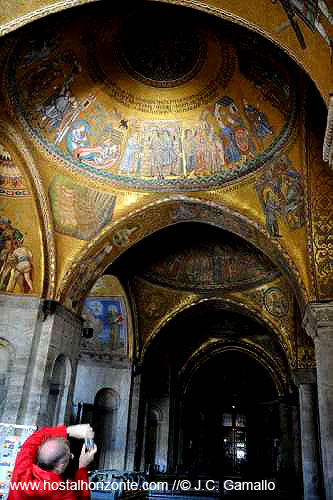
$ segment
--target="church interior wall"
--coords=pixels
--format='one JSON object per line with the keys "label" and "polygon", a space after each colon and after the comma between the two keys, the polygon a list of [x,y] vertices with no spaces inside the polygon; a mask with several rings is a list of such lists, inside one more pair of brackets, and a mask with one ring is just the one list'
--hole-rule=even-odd
{"label": "church interior wall", "polygon": [[[333,174],[322,158],[327,105],[332,88],[333,10],[332,1],[307,2],[302,0],[242,2],[206,0],[195,6],[191,1],[155,2],[128,0],[119,5],[83,0],[11,2],[0,0],[0,37],[0,64],[2,68],[0,95],[0,421],[41,426],[75,423],[86,419],[95,427],[99,452],[94,467],[155,473],[220,474],[216,464],[239,474],[259,467],[278,478],[282,489],[295,486],[295,496],[302,490],[302,471],[305,500],[320,500],[323,474],[327,500],[333,495],[332,463],[333,435],[330,424],[332,376],[330,372],[333,286],[332,262]],[[249,462],[226,463],[228,434],[220,423],[227,413],[226,426],[249,434]],[[319,459],[318,436],[323,450]],[[257,438],[263,430],[264,445]],[[215,404],[216,391],[222,396]]]}
{"label": "church interior wall", "polygon": [[94,405],[96,396],[103,389],[110,388],[119,395],[116,418],[113,422],[113,427],[112,458],[107,468],[123,469],[125,466],[127,433],[129,409],[129,401],[131,385],[131,366],[127,366],[119,368],[111,367],[104,363],[84,360],[79,360],[77,368],[76,382],[73,397],[73,415],[77,413],[78,404],[80,401],[92,406]]}

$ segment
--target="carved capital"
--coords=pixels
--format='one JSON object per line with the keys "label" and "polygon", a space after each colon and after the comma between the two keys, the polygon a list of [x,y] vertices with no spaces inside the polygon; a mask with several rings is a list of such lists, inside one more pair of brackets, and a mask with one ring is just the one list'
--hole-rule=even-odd
{"label": "carved capital", "polygon": [[302,323],[303,327],[306,332],[314,341],[320,337],[322,332],[326,334],[331,332],[332,340],[333,338],[333,303],[313,303],[306,306],[305,312]]}
{"label": "carved capital", "polygon": [[298,387],[301,385],[310,384],[316,384],[316,373],[315,369],[296,369],[291,372],[293,383]]}

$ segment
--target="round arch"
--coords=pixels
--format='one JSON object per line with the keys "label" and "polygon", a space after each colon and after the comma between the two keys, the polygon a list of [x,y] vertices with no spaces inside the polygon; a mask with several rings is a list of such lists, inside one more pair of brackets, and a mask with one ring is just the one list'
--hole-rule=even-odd
{"label": "round arch", "polygon": [[107,469],[113,468],[113,463],[115,451],[117,430],[119,415],[120,396],[117,391],[107,386],[106,388],[100,389],[95,396],[94,405],[94,427],[98,430],[96,436],[96,440],[98,447],[98,467]]}
{"label": "round arch", "polygon": [[222,340],[218,340],[208,344],[206,343],[197,349],[185,364],[179,373],[179,384],[178,388],[181,394],[186,394],[189,385],[194,374],[207,362],[217,355],[227,352],[237,352],[245,354],[257,361],[266,371],[272,379],[279,397],[283,396],[287,393],[288,387],[287,382],[287,378],[274,358],[270,355],[261,347],[252,343],[244,341],[238,341],[228,342]]}
{"label": "round arch", "polygon": [[271,321],[266,317],[261,314],[253,307],[248,304],[244,304],[233,299],[220,297],[211,297],[207,298],[202,298],[195,300],[191,303],[182,305],[179,307],[175,307],[162,322],[158,324],[156,328],[152,331],[150,336],[145,343],[142,349],[140,361],[141,365],[143,362],[147,352],[156,339],[163,328],[179,314],[187,310],[194,309],[203,303],[210,304],[216,303],[222,310],[238,312],[251,318],[263,325],[274,333],[277,337],[279,342],[287,357],[288,361],[291,366],[294,366],[296,362],[296,354],[294,351],[292,343],[288,335],[279,328]]}
{"label": "round arch", "polygon": [[104,230],[82,250],[64,275],[57,294],[57,300],[75,312],[80,312],[84,298],[96,281],[111,264],[126,250],[147,236],[170,225],[187,222],[196,222],[210,224],[233,233],[249,242],[265,254],[279,269],[290,283],[302,312],[308,301],[308,294],[298,270],[282,243],[270,237],[265,227],[228,207],[183,195],[173,195],[135,210],[122,218],[110,228]]}
{"label": "round arch", "polygon": [[62,354],[55,359],[53,366],[50,386],[48,399],[49,419],[50,423],[54,426],[58,425],[66,420],[66,413],[68,401],[69,390],[72,374],[72,368],[71,363],[68,357]]}

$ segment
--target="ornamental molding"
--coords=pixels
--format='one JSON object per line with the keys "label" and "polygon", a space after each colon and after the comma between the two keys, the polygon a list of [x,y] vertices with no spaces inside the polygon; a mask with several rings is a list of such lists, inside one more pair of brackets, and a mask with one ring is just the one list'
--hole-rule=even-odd
{"label": "ornamental molding", "polygon": [[303,385],[316,384],[316,370],[313,368],[307,368],[305,369],[296,369],[291,371],[291,373],[293,381],[297,387],[299,387]]}
{"label": "ornamental molding", "polygon": [[323,159],[325,162],[329,162],[329,166],[333,168],[333,94],[331,94],[330,97],[328,109],[327,123],[325,133],[323,148]]}
{"label": "ornamental molding", "polygon": [[329,303],[321,304],[317,303],[313,303],[306,306],[305,313],[303,318],[302,325],[308,335],[314,340],[318,338],[320,331],[324,334],[323,330],[332,329],[332,340],[333,338],[333,303]]}

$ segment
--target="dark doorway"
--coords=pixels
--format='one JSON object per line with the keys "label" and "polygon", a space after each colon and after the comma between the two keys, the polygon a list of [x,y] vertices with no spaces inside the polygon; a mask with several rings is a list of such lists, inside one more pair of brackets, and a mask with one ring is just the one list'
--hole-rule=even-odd
{"label": "dark doorway", "polygon": [[278,414],[279,398],[275,385],[270,375],[260,363],[249,355],[231,350],[214,356],[199,368],[191,381],[184,403],[184,467],[197,475],[213,475],[211,477],[242,476],[258,472],[260,477],[273,475],[276,468],[274,449],[275,444],[280,435]]}

